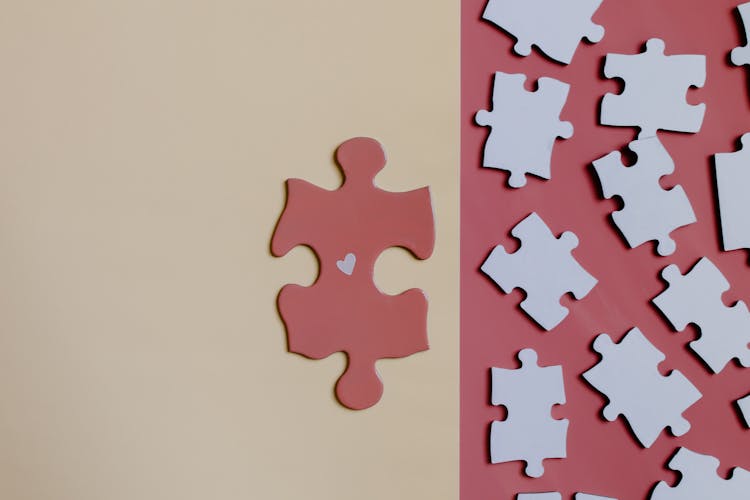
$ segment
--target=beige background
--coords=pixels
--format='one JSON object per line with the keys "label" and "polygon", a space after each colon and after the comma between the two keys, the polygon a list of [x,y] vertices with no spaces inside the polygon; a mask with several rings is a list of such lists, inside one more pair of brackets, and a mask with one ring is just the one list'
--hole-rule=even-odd
{"label": "beige background", "polygon": [[[3,500],[302,499],[452,499],[458,496],[458,2],[427,0],[227,0],[201,1],[169,0],[19,0],[4,2],[0,22],[0,444],[0,496]],[[433,259],[419,263],[400,250],[390,250],[377,262],[377,284],[392,294],[410,286],[424,287],[430,298],[430,351],[406,359],[378,363],[386,390],[380,405],[362,412],[346,411],[333,400],[332,387],[345,362],[341,354],[315,362],[285,352],[285,332],[274,307],[277,290],[286,282],[311,283],[317,270],[313,254],[301,247],[280,260],[270,257],[267,243],[284,200],[283,179],[296,175],[332,189],[340,180],[330,158],[337,143],[356,135],[373,135],[385,144],[391,162],[376,182],[383,187],[399,191],[430,184],[435,202],[438,244]]]}

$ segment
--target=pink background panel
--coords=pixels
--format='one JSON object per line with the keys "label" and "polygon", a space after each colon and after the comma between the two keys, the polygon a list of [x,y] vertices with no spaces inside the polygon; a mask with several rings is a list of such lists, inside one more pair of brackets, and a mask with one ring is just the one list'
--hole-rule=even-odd
{"label": "pink background panel", "polygon": [[[644,499],[659,479],[674,483],[679,477],[665,466],[679,445],[720,458],[720,474],[735,466],[750,468],[750,430],[744,429],[733,401],[750,392],[750,372],[733,363],[714,376],[686,346],[698,334],[692,325],[681,333],[674,332],[650,301],[667,286],[659,277],[662,268],[675,262],[684,274],[701,256],[708,256],[730,280],[732,287],[723,297],[725,304],[750,299],[750,274],[747,251],[721,252],[711,155],[736,150],[738,136],[750,130],[750,107],[747,70],[729,65],[727,52],[744,41],[735,9],[737,1],[604,1],[593,20],[607,29],[603,41],[597,44],[582,43],[569,67],[552,62],[535,49],[528,58],[513,54],[514,39],[480,17],[486,0],[463,0],[462,8],[461,341],[461,496],[463,500],[510,499],[518,492],[561,491],[566,499],[578,491],[629,499]],[[708,104],[702,130],[696,135],[660,132],[659,136],[676,163],[676,173],[661,180],[665,188],[681,183],[691,201],[699,222],[672,233],[679,247],[671,257],[657,257],[652,243],[630,250],[609,218],[619,202],[602,199],[590,163],[611,151],[621,149],[636,137],[637,129],[598,126],[599,102],[606,92],[620,93],[622,82],[601,76],[606,53],[635,54],[652,36],[664,39],[667,54],[705,54],[708,58],[706,86],[688,91],[687,102]],[[642,449],[621,417],[610,424],[600,416],[607,399],[585,383],[580,375],[601,359],[591,348],[595,335],[606,331],[617,341],[635,325],[668,357],[659,367],[662,374],[678,368],[698,387],[704,397],[684,414],[693,428],[679,439],[665,431],[650,449]],[[506,187],[507,172],[480,168],[482,148],[489,129],[474,125],[474,112],[489,108],[493,72],[526,73],[530,89],[539,77],[549,76],[572,84],[570,95],[560,118],[574,123],[574,137],[556,143],[552,159],[552,181],[529,177],[527,186],[516,191]],[[488,446],[490,422],[504,418],[505,409],[489,405],[490,366],[517,368],[516,353],[527,346],[538,351],[540,365],[563,365],[567,404],[553,408],[554,417],[570,419],[567,460],[546,460],[544,477],[534,480],[523,475],[524,462],[490,464]],[[557,236],[567,229],[576,233],[581,241],[573,256],[600,282],[581,302],[564,296],[561,303],[570,308],[570,315],[554,330],[546,333],[517,307],[524,295],[519,289],[506,296],[478,268],[494,246],[502,243],[510,253],[521,243],[510,236],[510,229],[532,211],[538,212]]]}

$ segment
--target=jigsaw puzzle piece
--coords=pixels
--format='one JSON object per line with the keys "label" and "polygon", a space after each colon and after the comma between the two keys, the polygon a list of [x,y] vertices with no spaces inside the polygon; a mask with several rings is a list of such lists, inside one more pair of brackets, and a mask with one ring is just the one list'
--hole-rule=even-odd
{"label": "jigsaw puzzle piece", "polygon": [[662,277],[670,284],[666,290],[653,299],[653,303],[658,307],[676,331],[683,331],[690,322],[700,327],[701,337],[689,343],[691,349],[703,360],[714,373],[720,373],[733,358],[737,358],[744,367],[750,367],[750,314],[744,302],[740,301],[732,307],[725,306],[721,298],[723,293],[729,289],[729,283],[719,269],[707,258],[703,256],[688,273],[682,275],[676,265],[671,265],[662,270]]}
{"label": "jigsaw puzzle piece", "polygon": [[562,500],[561,494],[557,492],[544,492],[542,493],[518,493],[516,498],[519,500]]}
{"label": "jigsaw puzzle piece", "polygon": [[481,110],[476,113],[475,120],[478,125],[490,127],[490,132],[485,143],[483,157],[483,167],[504,170],[510,173],[508,184],[516,189],[526,184],[526,174],[531,174],[544,179],[551,179],[551,157],[555,139],[559,137],[566,139],[573,135],[573,126],[568,122],[560,121],[559,117],[568,95],[569,85],[554,79],[543,77],[538,80],[538,89],[531,93],[524,88],[525,75],[495,72],[492,96],[492,111]]}
{"label": "jigsaw puzzle piece", "polygon": [[[750,186],[750,132],[741,137],[742,148],[738,152],[728,153],[720,153],[715,155],[715,169],[723,243],[723,249],[727,251],[743,248],[750,248],[750,219],[747,215],[750,211],[750,199],[747,195],[747,191]],[[750,2],[746,10],[750,11]]]}
{"label": "jigsaw puzzle piece", "polygon": [[666,357],[648,341],[638,328],[633,328],[623,338],[619,344],[615,344],[607,334],[601,334],[595,340],[593,349],[602,356],[602,360],[583,374],[585,380],[608,398],[609,402],[603,409],[604,418],[612,423],[620,414],[625,417],[637,439],[645,448],[649,448],[666,427],[670,427],[672,434],[680,437],[690,429],[690,423],[682,416],[683,412],[701,398],[701,393],[678,370],[674,370],[667,376],[660,375],[657,367]]}
{"label": "jigsaw puzzle piece", "polygon": [[274,233],[271,245],[272,254],[282,256],[297,245],[309,245],[317,255],[320,266],[319,276],[312,286],[286,285],[278,295],[278,309],[286,327],[289,351],[315,359],[323,358],[335,352],[345,352],[348,360],[347,367],[336,385],[336,394],[341,403],[352,409],[362,409],[373,405],[381,398],[383,387],[375,369],[377,359],[404,357],[428,348],[426,327],[427,301],[421,290],[412,289],[395,296],[382,294],[373,283],[374,264],[384,249],[395,246],[407,248],[418,258],[429,258],[434,244],[434,225],[429,190],[425,188],[403,193],[385,192],[374,185],[374,177],[385,165],[385,154],[379,142],[369,138],[356,138],[345,142],[337,149],[336,158],[345,176],[342,186],[331,192],[298,179],[287,180],[287,202]]}
{"label": "jigsaw puzzle piece", "polygon": [[596,495],[581,493],[577,493],[575,496],[575,500],[618,500],[615,498],[611,497],[607,497]]}
{"label": "jigsaw puzzle piece", "polygon": [[604,37],[604,28],[592,22],[591,19],[603,0],[489,0],[483,13],[482,17],[509,33],[518,40],[513,51],[522,56],[529,56],[533,44],[551,59],[568,65],[583,37],[593,43],[599,42]]}
{"label": "jigsaw puzzle piece", "polygon": [[564,458],[566,454],[566,445],[568,420],[556,420],[551,417],[550,410],[553,405],[564,404],[566,400],[561,366],[540,367],[537,363],[537,353],[531,349],[524,349],[517,355],[522,365],[519,369],[491,368],[492,384],[491,404],[505,406],[508,411],[506,420],[492,422],[490,434],[490,451],[492,464],[521,460],[527,463],[525,471],[529,477],[541,477],[544,471],[542,460],[549,458]]}
{"label": "jigsaw puzzle piece", "polygon": [[556,238],[545,223],[536,213],[532,213],[514,227],[511,234],[522,242],[521,248],[513,254],[508,254],[502,246],[495,247],[481,266],[481,270],[497,284],[503,292],[509,293],[516,288],[522,288],[526,293],[526,297],[521,303],[521,308],[542,327],[549,331],[559,324],[568,314],[568,309],[560,305],[560,297],[570,291],[579,300],[585,297],[598,282],[571,256],[571,251],[578,246],[578,239],[574,233],[568,231]]}
{"label": "jigsaw puzzle piece", "polygon": [[659,183],[661,177],[670,174],[674,171],[674,162],[659,140],[655,136],[630,142],[629,147],[638,157],[637,163],[627,168],[622,162],[622,156],[619,151],[615,151],[593,162],[605,198],[620,197],[624,203],[624,208],[612,213],[612,218],[632,249],[648,241],[654,240],[658,241],[657,252],[663,256],[672,254],[677,246],[669,234],[678,228],[696,222],[694,211],[682,187],[678,185],[668,190],[663,189]]}
{"label": "jigsaw puzzle piece", "polygon": [[662,40],[654,38],[647,42],[645,52],[635,55],[607,54],[604,70],[606,78],[622,78],[625,82],[625,90],[620,94],[606,94],[602,99],[600,121],[603,125],[640,127],[640,138],[654,137],[658,129],[682,132],[698,132],[701,128],[705,111],[705,104],[689,105],[685,100],[687,90],[691,87],[701,87],[705,84],[706,72],[706,58],[702,55],[676,55],[668,56],[664,54],[665,45]]}
{"label": "jigsaw puzzle piece", "polygon": [[719,461],[714,457],[697,453],[683,447],[678,450],[669,463],[669,468],[680,473],[681,477],[679,483],[673,487],[662,481],[657,484],[650,498],[652,500],[676,500],[739,499],[748,498],[750,490],[750,472],[739,467],[734,469],[729,479],[724,479],[717,475]]}
{"label": "jigsaw puzzle piece", "polygon": [[[737,66],[750,64],[750,47],[747,43],[743,46],[734,48],[731,52],[731,60],[733,64]],[[750,41],[748,30],[750,27],[750,2],[737,6],[742,22],[745,35],[745,40],[746,42]]]}
{"label": "jigsaw puzzle piece", "polygon": [[743,417],[746,427],[750,427],[750,393],[744,397],[737,400],[736,403]]}

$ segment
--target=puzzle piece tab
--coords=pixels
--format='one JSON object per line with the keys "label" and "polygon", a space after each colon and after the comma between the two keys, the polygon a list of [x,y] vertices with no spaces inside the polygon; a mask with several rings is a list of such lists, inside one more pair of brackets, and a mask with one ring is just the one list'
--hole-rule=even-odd
{"label": "puzzle piece tab", "polygon": [[[737,66],[750,64],[750,44],[747,43],[743,46],[734,48],[731,52],[731,60],[733,64]],[[750,40],[748,31],[750,27],[750,2],[739,5],[737,8],[741,17],[745,36],[746,43]]]}
{"label": "puzzle piece tab", "polygon": [[541,477],[544,471],[542,460],[549,458],[566,458],[566,446],[568,419],[556,420],[551,417],[550,410],[553,405],[566,403],[561,366],[540,367],[537,363],[537,353],[531,349],[524,349],[517,354],[522,366],[518,369],[491,368],[492,386],[491,401],[493,405],[504,405],[507,409],[507,420],[492,422],[490,433],[490,451],[492,463],[522,460],[527,463],[525,471],[528,476]]}
{"label": "puzzle piece tab", "polygon": [[344,351],[348,358],[347,368],[337,382],[336,393],[342,404],[353,409],[367,408],[379,400],[384,389],[375,369],[377,359],[404,357],[428,348],[426,326],[427,302],[422,290],[411,289],[395,296],[382,294],[373,283],[374,264],[379,255],[387,248],[398,246],[408,249],[419,259],[429,258],[434,245],[433,213],[428,187],[402,193],[384,191],[374,186],[373,178],[384,167],[386,159],[381,145],[371,138],[354,138],[342,144],[335,153],[345,177],[342,187],[329,191],[298,179],[287,180],[287,202],[273,236],[271,248],[274,255],[282,256],[298,245],[308,245],[316,252],[320,266],[319,277],[312,286],[285,285],[278,296],[278,308],[286,326],[289,351],[319,360],[335,352]]}
{"label": "puzzle piece tab", "polygon": [[690,322],[700,327],[701,337],[689,343],[690,347],[708,366],[715,373],[721,372],[729,361],[736,357],[744,367],[750,367],[750,313],[744,302],[740,301],[732,307],[725,306],[721,297],[729,288],[729,283],[719,269],[707,258],[703,256],[688,273],[682,275],[676,265],[671,265],[662,270],[662,276],[669,284],[669,288],[653,299],[653,303],[658,307],[677,331],[683,331]]}
{"label": "puzzle piece tab", "polygon": [[701,87],[705,84],[706,72],[706,58],[702,55],[676,55],[668,56],[664,55],[665,43],[659,39],[650,39],[646,45],[646,51],[637,55],[607,54],[604,73],[607,78],[622,78],[625,82],[625,90],[620,94],[606,94],[602,100],[600,121],[603,125],[640,127],[640,138],[654,137],[658,129],[683,132],[696,132],[700,130],[705,112],[705,104],[689,105],[685,100],[687,90],[691,87]]}
{"label": "puzzle piece tab", "polygon": [[574,233],[566,231],[557,239],[537,213],[532,213],[514,227],[510,234],[522,241],[521,249],[509,255],[501,245],[496,246],[481,266],[481,270],[497,284],[503,292],[509,293],[516,288],[522,288],[526,293],[526,297],[521,303],[521,308],[542,327],[549,331],[559,324],[568,314],[568,309],[560,305],[560,297],[570,291],[579,300],[585,297],[598,282],[571,256],[571,251],[578,246],[578,239]]}
{"label": "puzzle piece tab", "polygon": [[551,78],[539,78],[536,92],[529,92],[524,87],[525,75],[496,72],[494,78],[491,111],[481,110],[476,113],[475,120],[479,126],[489,126],[491,130],[485,143],[483,157],[483,167],[504,170],[510,173],[508,184],[515,188],[525,186],[527,173],[546,179],[551,177],[551,156],[556,137],[569,138],[573,135],[573,126],[568,122],[560,121],[559,117],[568,95],[570,85]]}
{"label": "puzzle piece tab", "polygon": [[564,64],[569,64],[582,38],[586,39],[593,43],[599,42],[604,37],[604,28],[592,22],[591,19],[603,0],[489,0],[483,13],[483,18],[498,26],[517,39],[514,50],[520,56],[529,56],[533,44],[549,57]]}
{"label": "puzzle piece tab", "polygon": [[603,360],[583,374],[585,380],[608,398],[609,402],[603,409],[604,418],[612,423],[620,414],[625,417],[638,440],[644,447],[649,448],[665,428],[669,426],[674,436],[681,436],[690,429],[690,423],[682,416],[683,412],[701,398],[701,393],[677,369],[667,376],[660,375],[657,367],[665,358],[664,354],[657,349],[646,339],[638,328],[633,328],[624,337],[619,344],[615,344],[607,334],[601,334],[594,340],[594,350],[601,354]]}
{"label": "puzzle piece tab", "polygon": [[728,153],[720,153],[715,155],[715,169],[723,243],[723,250],[728,251],[743,248],[750,248],[750,197],[747,196],[747,192],[750,187],[750,132],[741,137],[742,148],[738,152]]}
{"label": "puzzle piece tab", "polygon": [[615,151],[593,162],[594,167],[602,187],[604,198],[621,197],[624,202],[624,209],[612,213],[612,218],[632,249],[650,240],[658,241],[657,251],[661,256],[673,254],[677,246],[670,237],[670,233],[680,227],[696,222],[696,218],[691,205],[682,187],[678,185],[669,190],[663,189],[659,183],[661,177],[670,174],[674,171],[674,162],[656,136],[631,142],[629,148],[638,155],[638,163],[626,168],[621,161],[621,152]]}
{"label": "puzzle piece tab", "polygon": [[662,481],[657,484],[650,497],[651,500],[705,500],[710,499],[725,500],[735,500],[745,499],[750,496],[750,472],[739,467],[734,468],[729,479],[724,479],[716,474],[720,462],[714,457],[697,453],[683,447],[679,449],[669,463],[669,468],[680,473],[681,478],[678,484],[673,487]]}

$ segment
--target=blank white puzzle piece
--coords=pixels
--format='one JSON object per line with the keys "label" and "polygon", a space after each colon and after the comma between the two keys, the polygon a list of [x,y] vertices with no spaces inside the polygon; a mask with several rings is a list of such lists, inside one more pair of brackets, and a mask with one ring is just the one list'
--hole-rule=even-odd
{"label": "blank white puzzle piece", "polygon": [[[750,64],[750,45],[746,44],[746,45],[734,48],[731,52],[731,60],[733,64],[737,66]],[[750,27],[750,2],[739,5],[737,8],[741,17],[744,31],[745,33],[745,38],[746,42],[750,41],[748,30]]]}
{"label": "blank white puzzle piece", "polygon": [[656,136],[631,142],[628,148],[638,155],[638,163],[629,167],[623,166],[621,152],[615,151],[593,162],[605,198],[621,197],[624,203],[624,208],[612,213],[612,217],[631,249],[651,240],[658,241],[657,252],[663,256],[672,254],[677,248],[669,233],[680,227],[696,222],[694,211],[682,187],[678,185],[669,190],[663,189],[659,183],[660,178],[674,172],[674,162]]}
{"label": "blank white puzzle piece", "polygon": [[489,126],[491,130],[485,143],[483,157],[483,167],[504,170],[510,173],[508,184],[515,188],[525,186],[527,173],[546,179],[551,177],[551,158],[553,146],[557,137],[570,138],[573,133],[572,123],[560,121],[559,116],[565,104],[569,90],[569,84],[551,78],[543,77],[538,80],[538,89],[531,93],[524,88],[525,75],[496,72],[494,78],[491,111],[481,110],[476,113],[475,120],[479,126]]}
{"label": "blank white puzzle piece", "polygon": [[744,420],[746,427],[750,427],[750,393],[748,395],[742,398],[738,399],[736,403],[739,408]]}
{"label": "blank white puzzle piece", "polygon": [[541,51],[554,60],[568,65],[583,37],[594,43],[598,42],[604,37],[604,28],[592,22],[591,19],[603,0],[489,0],[482,17],[511,34],[517,41],[513,51],[522,56],[529,56],[532,44],[537,46]]}
{"label": "blank white puzzle piece", "polygon": [[650,496],[650,500],[737,500],[750,498],[750,472],[739,467],[734,468],[729,479],[724,479],[716,474],[720,461],[714,457],[697,453],[683,447],[679,449],[669,463],[669,469],[680,472],[681,478],[676,486],[672,487],[663,481],[658,483]]}
{"label": "blank white puzzle piece", "polygon": [[617,500],[616,498],[610,497],[606,497],[602,496],[583,493],[577,493],[575,496],[575,500]]}
{"label": "blank white puzzle piece", "polygon": [[507,409],[507,418],[503,421],[492,421],[490,433],[490,454],[492,463],[501,463],[511,461],[522,460],[526,462],[525,473],[531,477],[540,477],[544,471],[542,460],[549,458],[566,458],[568,419],[558,420],[552,418],[550,412],[552,406],[566,403],[561,366],[538,367],[537,354],[533,349],[524,349],[517,354],[522,366],[518,369],[491,368],[492,384],[491,401],[493,405],[504,405]]}
{"label": "blank white puzzle piece", "polygon": [[647,42],[645,52],[633,55],[615,54],[607,54],[604,69],[604,73],[607,78],[622,78],[625,82],[625,90],[620,94],[606,94],[602,100],[600,121],[603,125],[640,127],[640,138],[654,137],[658,129],[683,132],[696,132],[700,130],[705,112],[705,104],[689,105],[684,98],[689,87],[703,87],[706,77],[706,58],[702,55],[676,55],[668,56],[664,54],[665,45],[662,40],[654,38]]}
{"label": "blank white puzzle piece", "polygon": [[750,133],[741,136],[742,149],[732,153],[720,153],[715,155],[715,168],[723,244],[723,249],[727,251],[750,247],[750,198],[747,194],[750,187]]}
{"label": "blank white puzzle piece", "polygon": [[662,277],[670,284],[666,290],[653,299],[653,303],[658,307],[676,331],[683,331],[690,322],[700,327],[700,338],[689,343],[690,347],[709,367],[715,373],[720,373],[733,358],[737,358],[744,367],[750,367],[750,314],[744,302],[740,301],[731,307],[724,306],[721,296],[731,286],[719,269],[708,258],[702,257],[688,273],[682,275],[676,265],[671,265],[662,270]]}
{"label": "blank white puzzle piece", "polygon": [[690,423],[681,415],[685,410],[701,398],[701,393],[678,370],[674,370],[667,376],[661,375],[656,367],[665,359],[664,354],[657,349],[646,339],[638,328],[633,328],[624,337],[619,344],[615,344],[607,334],[601,334],[594,340],[594,350],[601,354],[603,360],[583,374],[584,379],[600,392],[607,396],[609,402],[603,409],[604,418],[612,423],[620,414],[625,417],[638,440],[646,448],[650,447],[665,428],[669,426],[674,436],[681,436],[690,429]]}
{"label": "blank white puzzle piece", "polygon": [[514,227],[510,233],[522,242],[520,249],[512,254],[507,253],[502,245],[496,246],[481,266],[481,270],[495,282],[507,294],[517,287],[526,291],[526,297],[521,303],[521,308],[542,327],[549,331],[559,324],[568,314],[568,309],[560,305],[560,297],[569,291],[579,300],[586,296],[598,281],[584,269],[571,255],[571,251],[578,246],[578,239],[574,233],[566,231],[557,239],[552,233],[546,224],[536,213],[532,213]]}

